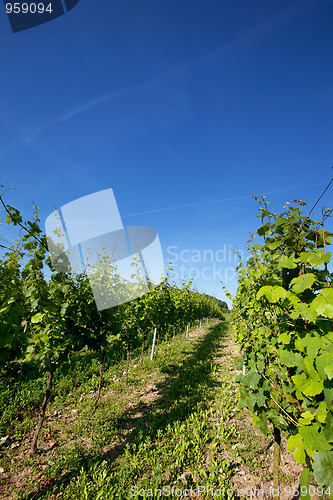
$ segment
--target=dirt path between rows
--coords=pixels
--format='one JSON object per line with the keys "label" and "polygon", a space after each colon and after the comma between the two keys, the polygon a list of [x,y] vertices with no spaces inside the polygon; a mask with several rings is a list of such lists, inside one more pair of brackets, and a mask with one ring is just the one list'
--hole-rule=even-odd
{"label": "dirt path between rows", "polygon": [[[234,487],[234,493],[239,497],[245,497],[251,499],[272,499],[273,495],[273,444],[271,440],[264,436],[262,432],[254,427],[251,414],[248,410],[244,409],[236,413],[232,420],[240,433],[240,441],[233,446],[243,461],[238,466],[232,479]],[[282,440],[281,455],[279,496],[280,500],[291,500],[299,485],[299,477],[303,467],[294,460],[291,453],[287,450],[286,445],[287,441],[285,437]],[[215,362],[222,365],[228,370],[230,383],[236,385],[233,380],[235,375],[242,373],[235,368],[236,364],[236,360],[239,355],[232,330],[231,330],[226,338],[220,353],[220,359]]]}

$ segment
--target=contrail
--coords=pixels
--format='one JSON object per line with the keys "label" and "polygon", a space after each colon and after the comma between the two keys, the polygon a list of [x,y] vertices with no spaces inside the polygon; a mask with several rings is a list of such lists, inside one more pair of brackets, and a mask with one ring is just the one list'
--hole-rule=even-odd
{"label": "contrail", "polygon": [[[247,199],[249,199],[251,195],[249,194],[240,196],[207,201],[203,202],[186,204],[181,205],[177,205],[169,207],[158,208],[141,212],[138,212],[130,214],[122,215],[122,218],[131,217],[148,214],[181,209],[186,208],[196,207],[232,201],[237,201]],[[266,193],[266,195],[271,195],[295,190],[295,187],[289,187],[271,191]],[[321,183],[312,184],[297,187],[298,190],[305,189],[312,187],[320,186],[324,185]]]}

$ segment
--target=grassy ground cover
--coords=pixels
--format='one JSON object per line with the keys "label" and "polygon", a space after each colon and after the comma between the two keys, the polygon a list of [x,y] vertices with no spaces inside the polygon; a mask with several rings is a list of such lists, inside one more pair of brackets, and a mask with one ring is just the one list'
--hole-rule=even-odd
{"label": "grassy ground cover", "polygon": [[[227,323],[217,323],[192,332],[187,341],[184,337],[161,343],[155,359],[151,363],[148,352],[141,367],[138,357],[131,360],[128,383],[124,385],[124,360],[106,367],[103,389],[97,409],[92,410],[98,384],[98,365],[83,357],[68,375],[59,374],[39,445],[39,454],[32,458],[27,453],[38,413],[38,407],[44,387],[44,381],[22,382],[16,387],[1,386],[2,427],[1,436],[9,434],[9,443],[1,448],[0,496],[4,499],[87,499],[96,500],[139,498],[236,498],[242,497],[245,489],[264,488],[260,498],[269,498],[269,487],[271,480],[271,456],[268,442],[252,425],[248,413],[236,411],[237,388],[233,380],[236,370],[237,352]],[[283,485],[295,485],[299,473],[285,453],[280,475]]]}

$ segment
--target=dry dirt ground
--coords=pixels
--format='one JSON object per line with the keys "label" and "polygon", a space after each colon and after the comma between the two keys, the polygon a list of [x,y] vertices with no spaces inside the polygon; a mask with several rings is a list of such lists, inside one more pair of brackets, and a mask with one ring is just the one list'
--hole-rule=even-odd
{"label": "dry dirt ground", "polygon": [[[237,413],[233,420],[242,437],[238,446],[234,445],[240,451],[240,455],[244,458],[244,462],[239,464],[236,470],[236,473],[232,479],[234,492],[239,498],[260,499],[273,499],[273,449],[274,445],[260,430],[256,429],[252,423],[252,418],[249,411],[243,409],[241,412]],[[292,454],[287,450],[286,446],[287,442],[286,438],[282,438],[279,495],[280,500],[292,500],[294,495],[297,491],[299,484],[299,477],[303,467],[294,460]],[[230,384],[235,375],[242,372],[235,369],[235,360],[239,355],[232,331],[221,349],[219,362],[227,368],[230,375]],[[251,448],[254,448],[255,454],[251,453]],[[315,500],[318,498],[315,494],[312,498]]]}

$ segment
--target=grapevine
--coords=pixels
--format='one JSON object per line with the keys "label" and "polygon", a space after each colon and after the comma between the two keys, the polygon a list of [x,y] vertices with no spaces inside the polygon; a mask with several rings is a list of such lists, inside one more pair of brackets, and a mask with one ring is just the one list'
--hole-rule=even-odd
{"label": "grapevine", "polygon": [[281,432],[288,436],[287,447],[297,462],[305,466],[300,482],[308,486],[312,477],[320,485],[333,489],[333,304],[332,275],[328,268],[332,253],[327,250],[332,241],[332,235],[324,227],[326,219],[331,216],[331,210],[324,210],[321,221],[315,222],[303,213],[304,201],[295,200],[296,206],[286,205],[284,212],[278,215],[270,211],[264,197],[254,197],[259,203],[260,209],[257,215],[262,222],[256,234],[264,240],[257,244],[253,236],[248,243],[249,260],[238,265],[238,290],[233,302],[233,324],[235,336],[243,353],[243,362],[247,373],[236,377],[240,387],[239,408],[247,407],[253,413],[253,423],[267,435],[272,432],[275,440],[274,487],[278,487],[278,473],[280,458]]}
{"label": "grapevine", "polygon": [[[142,345],[142,355],[146,344],[152,337],[152,331],[156,327],[161,338],[167,336],[174,329],[204,317],[224,318],[223,313],[216,300],[199,294],[186,282],[180,289],[166,277],[159,288],[150,287],[149,292],[134,300],[109,309],[98,311],[87,274],[71,274],[64,259],[63,272],[55,271],[48,253],[46,238],[41,229],[37,207],[33,213],[33,220],[24,222],[19,210],[6,204],[1,194],[0,200],[5,212],[5,222],[23,231],[12,246],[0,245],[0,266],[1,287],[0,294],[0,360],[2,364],[1,377],[16,379],[29,374],[30,378],[41,376],[46,377],[46,388],[30,450],[31,454],[36,454],[38,437],[46,417],[47,404],[51,396],[55,373],[58,368],[69,369],[71,360],[78,356],[86,348],[100,358],[99,385],[94,405],[96,409],[101,392],[103,381],[103,367],[107,356],[114,357],[115,353],[127,358],[126,383],[127,379],[130,351]],[[110,279],[102,293],[113,293],[112,286],[116,281],[118,289],[125,289],[115,266],[110,266],[102,255],[95,274],[91,279],[100,280],[107,265]],[[46,280],[46,269],[49,276]]]}

